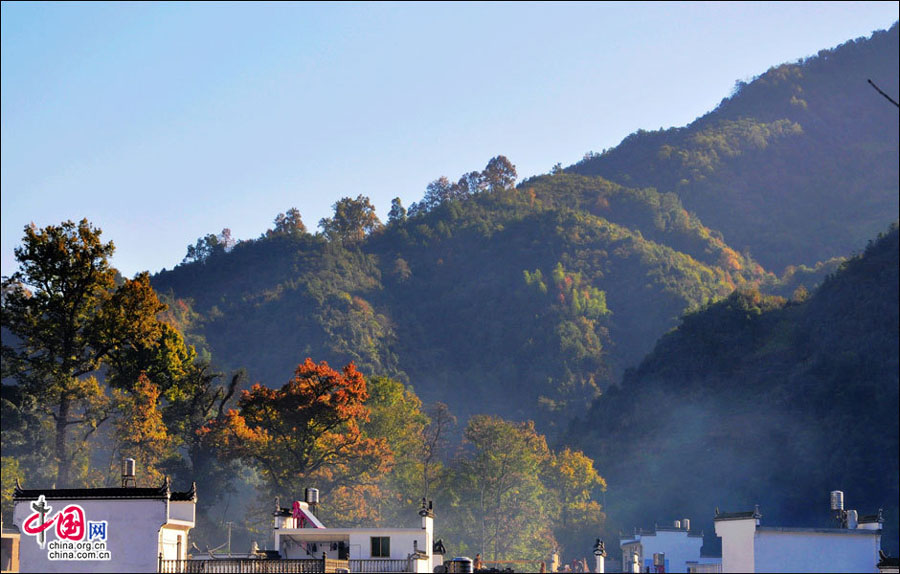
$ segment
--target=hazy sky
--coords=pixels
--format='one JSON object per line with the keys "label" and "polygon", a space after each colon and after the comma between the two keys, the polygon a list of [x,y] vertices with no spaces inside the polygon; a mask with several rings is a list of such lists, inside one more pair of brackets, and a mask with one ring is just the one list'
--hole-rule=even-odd
{"label": "hazy sky", "polygon": [[256,238],[271,226],[275,215],[296,205],[311,230],[341,196],[369,195],[385,220],[391,198],[399,196],[406,206],[420,199],[428,182],[444,174],[454,180],[464,172],[483,169],[489,158],[503,153],[517,166],[520,178],[547,172],[556,163],[573,164],[587,152],[614,146],[635,130],[685,125],[713,108],[729,94],[736,80],[747,80],[780,63],[792,61],[888,27],[900,17],[899,2],[703,3],[352,4],[228,3],[39,4],[2,3],[2,275],[15,271],[13,252],[29,222],[42,226],[86,217],[118,246],[113,263],[126,275],[175,267],[197,237],[229,227],[238,239]]}

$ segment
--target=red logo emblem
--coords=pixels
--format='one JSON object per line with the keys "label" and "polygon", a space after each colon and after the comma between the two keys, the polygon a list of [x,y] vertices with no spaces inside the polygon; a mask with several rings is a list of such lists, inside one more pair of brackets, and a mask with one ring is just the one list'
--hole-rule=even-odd
{"label": "red logo emblem", "polygon": [[69,505],[62,510],[57,516],[57,526],[56,530],[58,538],[79,541],[83,539],[85,534],[85,520],[84,513],[81,507],[77,505]]}

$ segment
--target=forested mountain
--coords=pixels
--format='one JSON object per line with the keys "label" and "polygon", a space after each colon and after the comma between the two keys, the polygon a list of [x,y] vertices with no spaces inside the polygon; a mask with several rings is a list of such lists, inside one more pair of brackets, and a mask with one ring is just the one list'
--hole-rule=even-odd
{"label": "forested mountain", "polygon": [[247,366],[251,378],[272,386],[284,382],[297,362],[310,355],[337,365],[353,360],[364,373],[389,375],[410,382],[423,399],[445,401],[460,415],[490,412],[521,419],[536,418],[546,429],[582,410],[623,366],[637,361],[686,309],[724,296],[745,282],[774,282],[774,278],[730,248],[682,208],[676,196],[621,187],[599,178],[560,174],[534,179],[515,188],[508,186],[435,201],[355,242],[301,233],[273,233],[155,276],[155,289],[180,300],[172,306],[189,306],[199,317],[194,327],[217,359],[231,367]]}
{"label": "forested mountain", "polygon": [[[224,535],[225,510],[235,513],[227,489],[238,484],[268,501],[313,485],[330,494],[322,516],[344,523],[388,523],[415,509],[422,493],[446,507],[446,531],[462,552],[483,547],[490,534],[493,555],[541,560],[557,542],[581,550],[607,518],[597,499],[607,477],[611,530],[688,516],[711,529],[711,510],[761,505],[768,524],[810,524],[826,516],[827,491],[845,489],[849,506],[866,513],[887,507],[886,548],[897,541],[898,445],[898,111],[864,83],[869,76],[895,96],[898,90],[898,26],[889,30],[768,71],[686,128],[633,134],[614,149],[518,183],[514,165],[502,155],[456,180],[437,178],[407,211],[396,198],[384,225],[366,196],[344,197],[311,234],[296,207],[279,214],[258,239],[235,242],[228,231],[201,237],[175,269],[128,280],[108,264],[114,249],[87,220],[39,229],[31,224],[16,257],[22,267],[3,282],[3,502],[8,505],[13,477],[28,476],[33,483],[96,485],[116,479],[116,456],[135,453],[151,479],[197,480],[212,493],[206,512],[222,502],[220,525],[204,517],[203,541]],[[269,514],[244,515],[249,535],[269,526]],[[889,224],[889,232],[845,262]]]}
{"label": "forested mountain", "polygon": [[900,84],[900,46],[897,23],[890,30],[877,32],[870,38],[851,41],[800,62],[777,66],[749,83],[738,82],[734,93],[714,110],[686,127],[632,134],[618,146],[599,155],[592,154],[566,171],[603,177],[627,186],[653,187],[662,192],[676,192],[688,210],[697,214],[708,226],[721,231],[727,244],[742,252],[748,251],[766,267],[780,274],[787,265],[810,264],[852,252],[898,217],[898,134],[900,130],[897,111],[866,83],[869,78],[896,98]]}
{"label": "forested mountain", "polygon": [[[864,71],[890,90],[897,85],[897,25],[890,30],[824,52],[803,62],[773,68],[688,127],[655,133],[637,132],[612,151],[515,185],[515,167],[500,155],[481,172],[465,173],[456,184],[443,177],[429,184],[422,200],[405,211],[397,199],[387,225],[382,227],[366,197],[345,198],[335,204],[335,216],[321,221],[322,234],[309,234],[294,208],[258,240],[217,244],[213,234],[191,247],[184,264],[153,277],[153,286],[194,318],[187,330],[205,342],[216,361],[227,367],[247,367],[251,378],[273,386],[286,381],[297,362],[310,355],[339,365],[351,360],[365,373],[387,375],[410,382],[423,399],[447,401],[461,416],[487,411],[518,419],[535,419],[546,430],[575,415],[625,368],[636,363],[685,311],[726,296],[737,287],[755,285],[767,292],[788,295],[802,285],[808,290],[847,255],[898,217],[897,111],[857,76]],[[748,253],[783,274],[780,279],[755,262]]]}
{"label": "forested mountain", "polygon": [[844,489],[849,507],[868,515],[883,507],[886,519],[884,547],[896,553],[898,534],[898,408],[898,345],[898,270],[900,263],[898,231],[895,225],[860,255],[850,260],[804,302],[762,295],[757,290],[739,291],[684,318],[679,328],[663,337],[648,357],[594,403],[588,415],[573,425],[569,440],[595,459],[609,482],[608,508],[621,527],[646,526],[647,519],[665,521],[688,515],[711,532],[713,508],[744,510],[760,504],[767,525],[828,525],[828,491]]}

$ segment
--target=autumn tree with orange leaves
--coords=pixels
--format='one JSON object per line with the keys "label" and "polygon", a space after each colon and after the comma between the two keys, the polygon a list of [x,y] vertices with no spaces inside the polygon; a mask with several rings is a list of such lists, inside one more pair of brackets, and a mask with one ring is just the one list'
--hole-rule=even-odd
{"label": "autumn tree with orange leaves", "polygon": [[337,372],[324,361],[318,364],[308,358],[296,369],[294,378],[279,389],[270,389],[258,384],[243,392],[238,404],[238,410],[230,410],[221,420],[211,421],[202,431],[226,458],[238,459],[258,470],[268,484],[271,494],[298,495],[303,487],[315,486],[320,483],[332,488],[365,480],[367,476],[376,476],[388,470],[393,458],[384,439],[366,437],[359,425],[368,420],[369,410],[365,404],[368,394],[365,380],[352,362]]}
{"label": "autumn tree with orange leaves", "polygon": [[162,411],[157,407],[160,396],[160,389],[145,373],[141,373],[129,391],[113,390],[113,404],[118,415],[113,424],[115,445],[110,461],[109,477],[117,477],[119,473],[114,456],[117,452],[122,458],[130,457],[135,459],[141,470],[143,486],[158,486],[166,474],[162,468],[167,459],[175,458],[175,442],[163,421]]}

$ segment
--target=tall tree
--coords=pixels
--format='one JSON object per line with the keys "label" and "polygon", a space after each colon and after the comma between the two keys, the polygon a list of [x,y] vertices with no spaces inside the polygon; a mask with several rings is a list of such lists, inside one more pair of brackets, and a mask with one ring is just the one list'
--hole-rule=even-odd
{"label": "tall tree", "polygon": [[[162,414],[158,407],[160,392],[159,387],[152,382],[145,373],[141,373],[129,391],[114,391],[113,400],[117,416],[113,423],[116,446],[114,451],[124,456],[134,458],[140,466],[142,475],[146,477],[146,485],[158,484],[165,474],[162,467],[166,460],[175,457],[175,443],[164,423]],[[111,475],[117,474],[113,464]]]}
{"label": "tall tree", "polygon": [[232,237],[230,228],[224,228],[220,234],[209,234],[198,239],[194,245],[188,245],[186,255],[181,263],[200,262],[204,262],[212,256],[228,252],[237,244],[237,240]]}
{"label": "tall tree", "polygon": [[512,187],[516,180],[517,174],[515,167],[505,156],[500,155],[491,159],[482,173],[481,177],[488,190],[493,191],[498,191]]}
{"label": "tall tree", "polygon": [[15,378],[25,393],[32,395],[52,418],[55,430],[54,445],[57,487],[69,486],[74,452],[70,445],[69,429],[78,425],[90,427],[98,422],[97,409],[104,402],[105,394],[93,375],[114,355],[156,339],[161,331],[155,315],[165,308],[149,286],[149,276],[145,273],[116,287],[115,280],[117,273],[108,260],[114,251],[113,242],[102,243],[100,230],[84,219],[77,224],[71,221],[41,229],[33,225],[26,226],[22,245],[14,250],[20,269],[3,281],[2,323],[17,339],[13,344],[1,346],[5,373]]}
{"label": "tall tree", "polygon": [[[377,495],[364,503],[368,508],[368,517],[376,524],[396,524],[414,515],[419,506],[420,499],[416,494],[416,488],[421,470],[421,436],[428,419],[421,409],[421,402],[411,389],[402,383],[383,376],[378,376],[367,379],[369,420],[361,425],[364,435],[369,438],[383,441],[392,454],[391,472],[370,476],[360,484],[368,483],[370,492]],[[357,503],[357,507],[364,505]]]}
{"label": "tall tree", "polygon": [[302,220],[300,212],[296,207],[292,207],[284,213],[279,213],[274,220],[275,228],[267,232],[266,236],[277,235],[299,236],[307,233],[307,229]]}
{"label": "tall tree", "polygon": [[540,470],[550,455],[545,436],[536,433],[533,422],[516,423],[485,415],[478,415],[470,419],[464,434],[466,443],[471,447],[471,454],[460,461],[458,483],[464,496],[473,501],[471,522],[480,529],[480,548],[482,555],[497,561],[514,556],[531,560],[546,555],[555,544],[544,507],[545,489],[539,478]]}
{"label": "tall tree", "polygon": [[457,421],[456,417],[451,413],[448,406],[440,401],[429,407],[426,411],[429,421],[422,431],[422,497],[428,499],[431,488],[431,484],[440,468],[441,453],[445,448],[448,439],[447,435]]}
{"label": "tall tree", "polygon": [[542,481],[549,490],[554,493],[550,510],[554,520],[556,538],[566,543],[570,549],[588,548],[592,540],[604,525],[605,515],[601,506],[593,497],[596,490],[606,491],[606,482],[596,470],[592,459],[586,456],[581,451],[566,449],[552,456],[549,464],[544,466]]}
{"label": "tall tree", "polygon": [[389,224],[396,223],[401,223],[407,219],[407,211],[404,207],[400,198],[396,197],[391,202],[391,208],[388,215],[388,220]]}
{"label": "tall tree", "polygon": [[344,197],[333,205],[334,217],[320,220],[320,225],[326,238],[333,241],[350,242],[357,242],[373,231],[382,227],[382,223],[377,216],[373,205],[368,197],[360,195],[355,199]]}
{"label": "tall tree", "polygon": [[243,460],[261,472],[273,493],[294,494],[314,475],[322,471],[379,467],[391,455],[384,441],[365,437],[359,426],[369,418],[369,410],[364,404],[368,396],[366,381],[352,363],[337,372],[324,362],[317,364],[308,359],[296,369],[295,377],[280,389],[269,389],[258,384],[243,392],[238,404],[238,410],[231,410],[220,420],[211,421],[203,431],[227,458]]}

